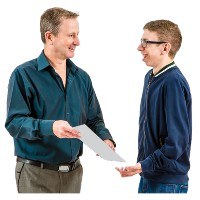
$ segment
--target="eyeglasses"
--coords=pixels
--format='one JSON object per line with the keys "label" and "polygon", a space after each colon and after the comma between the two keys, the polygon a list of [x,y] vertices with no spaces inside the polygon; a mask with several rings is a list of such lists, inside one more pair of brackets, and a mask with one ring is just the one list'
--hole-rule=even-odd
{"label": "eyeglasses", "polygon": [[147,44],[159,44],[166,43],[168,42],[162,41],[152,41],[141,39],[141,45],[143,48],[147,47]]}

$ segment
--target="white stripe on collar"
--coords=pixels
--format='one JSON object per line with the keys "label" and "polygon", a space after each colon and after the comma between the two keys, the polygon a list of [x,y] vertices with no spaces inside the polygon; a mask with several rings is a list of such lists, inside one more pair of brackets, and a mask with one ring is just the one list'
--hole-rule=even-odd
{"label": "white stripe on collar", "polygon": [[162,71],[158,74],[153,77],[155,77],[159,76],[161,74],[171,68],[177,65],[175,63],[171,65],[164,70]]}

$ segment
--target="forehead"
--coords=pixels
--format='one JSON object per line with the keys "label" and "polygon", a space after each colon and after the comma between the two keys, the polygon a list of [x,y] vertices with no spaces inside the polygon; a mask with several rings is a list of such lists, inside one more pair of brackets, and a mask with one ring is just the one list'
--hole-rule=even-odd
{"label": "forehead", "polygon": [[151,40],[153,41],[156,40],[154,41],[158,40],[158,36],[156,32],[149,31],[148,29],[144,29],[143,36],[142,34],[142,39]]}
{"label": "forehead", "polygon": [[78,20],[76,19],[63,19],[60,26],[60,30],[77,31],[79,28]]}

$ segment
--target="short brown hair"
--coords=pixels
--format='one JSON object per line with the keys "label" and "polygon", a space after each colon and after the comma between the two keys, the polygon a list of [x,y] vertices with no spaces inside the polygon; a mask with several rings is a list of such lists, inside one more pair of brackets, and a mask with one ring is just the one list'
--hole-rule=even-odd
{"label": "short brown hair", "polygon": [[174,58],[178,50],[180,49],[182,41],[182,36],[180,31],[178,25],[168,20],[154,20],[156,21],[151,21],[146,24],[145,25],[143,28],[153,32],[156,32],[159,40],[169,42],[171,45],[171,51],[170,49],[169,56],[170,58]]}
{"label": "short brown hair", "polygon": [[63,19],[73,19],[78,17],[79,15],[79,14],[66,10],[62,8],[56,7],[52,7],[54,8],[47,9],[42,15],[40,19],[40,29],[42,42],[45,43],[45,32],[49,31],[56,36],[58,34],[59,28]]}

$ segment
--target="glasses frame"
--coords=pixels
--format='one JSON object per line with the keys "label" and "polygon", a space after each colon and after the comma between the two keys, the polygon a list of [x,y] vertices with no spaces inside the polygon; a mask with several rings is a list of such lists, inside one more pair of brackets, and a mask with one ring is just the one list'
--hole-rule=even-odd
{"label": "glasses frame", "polygon": [[147,44],[159,44],[168,43],[165,41],[153,41],[141,39],[141,46],[144,48],[148,47],[147,46]]}

